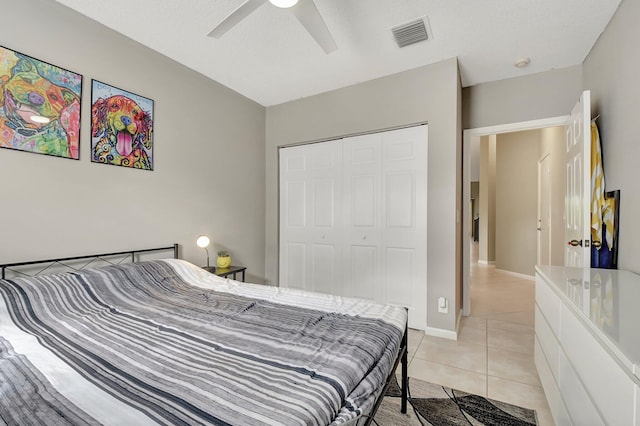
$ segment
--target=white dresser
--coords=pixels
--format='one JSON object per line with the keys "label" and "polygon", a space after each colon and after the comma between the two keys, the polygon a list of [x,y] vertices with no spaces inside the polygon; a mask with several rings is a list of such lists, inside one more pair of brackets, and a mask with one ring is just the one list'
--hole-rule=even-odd
{"label": "white dresser", "polygon": [[552,414],[557,425],[583,425],[640,426],[640,275],[624,271],[543,266],[536,267],[535,362]]}

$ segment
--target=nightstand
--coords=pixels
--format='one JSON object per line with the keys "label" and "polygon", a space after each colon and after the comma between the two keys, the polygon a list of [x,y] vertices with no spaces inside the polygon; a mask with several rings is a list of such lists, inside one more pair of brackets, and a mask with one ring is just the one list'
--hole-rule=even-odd
{"label": "nightstand", "polygon": [[231,266],[227,268],[221,268],[214,266],[209,267],[201,267],[205,270],[221,277],[227,277],[232,275],[232,279],[236,280],[236,274],[241,273],[241,281],[245,283],[245,272],[247,268],[242,266]]}

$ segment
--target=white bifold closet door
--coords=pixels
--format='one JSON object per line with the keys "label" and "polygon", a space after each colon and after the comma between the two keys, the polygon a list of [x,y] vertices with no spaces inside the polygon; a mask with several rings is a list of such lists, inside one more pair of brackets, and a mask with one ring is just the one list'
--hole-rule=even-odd
{"label": "white bifold closet door", "polygon": [[353,137],[339,140],[280,149],[280,253],[279,286],[295,288],[369,300],[409,307],[409,327],[426,329],[426,273],[427,125]]}
{"label": "white bifold closet door", "polygon": [[342,237],[341,233],[342,211],[342,140],[326,142],[280,149],[280,254],[279,283],[281,287],[295,288],[331,294],[340,294],[342,282]]}

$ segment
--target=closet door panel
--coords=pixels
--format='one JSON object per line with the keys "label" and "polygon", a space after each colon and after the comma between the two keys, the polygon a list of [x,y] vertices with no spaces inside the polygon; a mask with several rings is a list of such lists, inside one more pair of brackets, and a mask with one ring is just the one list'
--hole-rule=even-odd
{"label": "closet door panel", "polygon": [[385,254],[382,287],[385,291],[384,302],[409,307],[409,326],[420,329],[426,329],[426,306],[427,302],[426,281],[426,247],[427,147],[427,126],[419,126],[382,133],[382,192],[384,196],[381,213],[381,234],[382,250]]}
{"label": "closet door panel", "polygon": [[415,229],[415,216],[416,212],[415,199],[415,171],[406,173],[402,172],[389,173],[386,177],[386,204],[387,208],[386,215],[386,228],[391,229],[396,228]]}
{"label": "closet door panel", "polygon": [[412,301],[413,295],[413,288],[415,284],[414,272],[415,266],[415,250],[406,248],[387,247],[385,254],[385,277],[386,303],[404,306],[408,307],[413,305]]}
{"label": "closet door panel", "polygon": [[376,295],[379,278],[377,268],[380,259],[378,247],[369,245],[364,245],[352,244],[350,248],[349,261],[347,264],[349,283],[343,285],[342,296],[362,298],[373,301],[378,301]]}
{"label": "closet door panel", "polygon": [[335,294],[335,281],[338,277],[336,276],[335,247],[329,244],[313,244],[311,256],[312,258],[311,275],[310,280],[312,284],[312,291],[330,294]]}
{"label": "closet door panel", "polygon": [[344,277],[342,294],[346,296],[359,297],[383,303],[384,296],[381,286],[382,281],[381,248],[381,202],[383,197],[381,178],[381,158],[382,138],[381,134],[370,134],[343,139],[343,174],[344,180],[343,193],[345,201],[344,206],[345,263],[347,272]]}
{"label": "closet door panel", "polygon": [[305,270],[302,266],[305,264],[306,254],[306,245],[303,243],[287,243],[285,253],[287,264],[292,266],[286,270],[286,276],[287,282],[292,284],[288,287],[300,289],[305,289]]}
{"label": "closet door panel", "polygon": [[421,329],[426,329],[426,204],[427,126],[351,137],[338,141],[281,149],[280,216],[280,285],[409,307],[409,326]]}
{"label": "closet door panel", "polygon": [[280,253],[279,286],[288,287],[333,294],[340,289],[341,283],[342,248],[343,240],[340,230],[342,215],[342,146],[340,140],[280,149]]}

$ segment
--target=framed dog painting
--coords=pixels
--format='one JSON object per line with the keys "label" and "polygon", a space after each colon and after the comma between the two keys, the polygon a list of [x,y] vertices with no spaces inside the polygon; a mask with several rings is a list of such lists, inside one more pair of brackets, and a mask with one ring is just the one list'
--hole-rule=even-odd
{"label": "framed dog painting", "polygon": [[102,163],[146,170],[153,170],[153,100],[114,87],[92,79],[91,136],[92,134],[91,155],[92,162]]}
{"label": "framed dog painting", "polygon": [[82,80],[81,75],[4,47],[0,46],[0,147],[79,160],[80,113]]}

